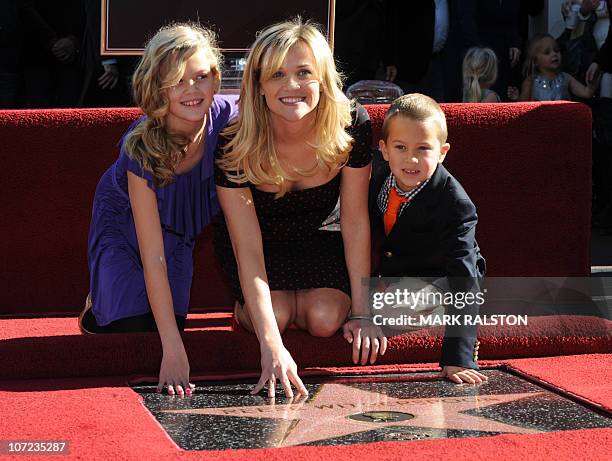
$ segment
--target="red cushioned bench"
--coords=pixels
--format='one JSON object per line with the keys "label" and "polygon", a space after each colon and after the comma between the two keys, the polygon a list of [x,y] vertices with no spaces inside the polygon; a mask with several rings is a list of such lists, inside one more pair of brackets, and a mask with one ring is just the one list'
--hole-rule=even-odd
{"label": "red cushioned bench", "polygon": [[[81,309],[88,287],[86,248],[92,198],[99,177],[117,156],[117,140],[139,113],[136,109],[90,109],[82,110],[0,111],[0,138],[6,164],[2,183],[0,256],[3,273],[0,314],[0,362],[4,364],[0,378],[111,375],[126,373],[157,373],[161,352],[157,334],[82,336],[78,331],[75,316]],[[452,173],[461,181],[477,205],[480,218],[477,234],[491,276],[588,276],[590,271],[591,121],[589,108],[579,103],[557,103],[497,104],[489,105],[451,104],[442,106],[448,116],[451,150],[445,162]],[[226,309],[233,304],[212,254],[210,228],[197,241],[190,316],[184,337],[193,370],[221,371],[254,369],[259,365],[255,336],[230,331],[229,315],[208,312]],[[481,359],[493,359],[604,352],[611,349],[610,321],[590,317],[564,316],[557,318],[532,318],[527,338],[525,330],[480,329]],[[340,336],[324,339],[311,337],[302,332],[290,331],[284,339],[302,366],[347,366],[350,362],[348,346]],[[440,352],[441,330],[420,335],[391,338],[389,353],[381,360],[383,364],[435,362]],[[386,106],[368,106],[374,129],[374,142],[378,140]],[[15,317],[40,317],[19,320]]]}
{"label": "red cushioned bench", "polygon": [[[446,166],[462,183],[476,204],[480,218],[476,237],[488,262],[488,276],[588,276],[590,272],[591,128],[590,110],[582,104],[566,102],[551,103],[497,104],[448,104],[442,106],[448,117],[450,149]],[[0,265],[2,269],[2,295],[0,299],[0,315],[9,316],[76,314],[82,307],[88,288],[86,249],[92,198],[99,177],[118,155],[116,144],[123,131],[140,113],[135,109],[0,111],[0,144],[3,155],[3,179],[0,183],[1,197]],[[197,241],[191,305],[192,311],[228,308],[232,303],[212,254],[210,228]],[[386,106],[368,106],[377,143]]]}

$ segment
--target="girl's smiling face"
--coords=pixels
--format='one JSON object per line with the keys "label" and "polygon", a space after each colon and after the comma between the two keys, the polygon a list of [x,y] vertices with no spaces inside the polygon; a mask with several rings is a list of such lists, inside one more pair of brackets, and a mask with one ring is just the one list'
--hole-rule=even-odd
{"label": "girl's smiling face", "polygon": [[279,69],[274,72],[269,78],[260,82],[260,92],[264,97],[273,120],[289,122],[299,121],[308,116],[312,116],[319,102],[321,88],[315,60],[312,50],[306,43],[299,41],[289,48],[286,56]]}
{"label": "girl's smiling face", "polygon": [[189,131],[194,124],[202,122],[207,114],[219,82],[217,77],[211,68],[211,60],[206,50],[200,49],[193,54],[186,62],[185,70],[179,82],[166,90],[169,103],[169,107],[166,119],[168,126],[177,131]]}

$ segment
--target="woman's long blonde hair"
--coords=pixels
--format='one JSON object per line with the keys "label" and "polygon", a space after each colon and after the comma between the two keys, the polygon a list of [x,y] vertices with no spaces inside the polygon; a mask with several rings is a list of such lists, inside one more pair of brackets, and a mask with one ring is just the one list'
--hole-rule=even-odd
{"label": "woman's long blonde hair", "polygon": [[463,62],[462,71],[463,69],[463,102],[480,102],[482,98],[482,86],[490,87],[497,80],[498,62],[495,52],[489,48],[472,47],[466,53]]}
{"label": "woman's long blonde hair", "polygon": [[[336,68],[329,45],[319,29],[311,22],[303,22],[300,17],[273,25],[260,32],[250,50],[244,71],[239,101],[240,110],[235,122],[226,128],[223,134],[231,139],[225,147],[223,157],[216,162],[230,180],[238,184],[249,182],[255,185],[272,184],[279,186],[277,197],[283,196],[287,189],[286,181],[296,179],[295,173],[302,175],[314,174],[318,167],[324,166],[331,170],[346,163],[353,139],[346,130],[351,123],[351,103],[342,92],[342,79]],[[315,149],[317,162],[314,168],[308,171],[287,172],[281,167],[275,147],[270,112],[261,91],[261,82],[270,78],[281,66],[290,48],[300,41],[308,45],[314,55],[317,74],[321,82],[321,96],[316,110],[315,127],[315,143],[308,143]]]}
{"label": "woman's long blonde hair", "polygon": [[167,89],[178,83],[184,73],[187,60],[199,50],[205,50],[209,55],[212,73],[217,82],[217,88],[220,83],[221,71],[221,55],[217,46],[215,33],[195,23],[175,23],[163,27],[150,39],[145,48],[144,53],[134,73],[132,80],[132,90],[135,103],[141,108],[147,117],[126,135],[123,146],[128,156],[141,164],[142,168],[151,172],[157,184],[163,186],[173,181],[175,168],[184,157],[189,140],[183,136],[168,131],[165,120],[169,107]]}

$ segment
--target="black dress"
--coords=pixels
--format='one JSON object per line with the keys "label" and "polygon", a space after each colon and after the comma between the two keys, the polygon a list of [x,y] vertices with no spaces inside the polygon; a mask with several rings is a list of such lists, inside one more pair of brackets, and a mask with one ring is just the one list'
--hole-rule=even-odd
{"label": "black dress", "polygon": [[[350,283],[344,255],[344,249],[339,224],[337,207],[339,203],[341,173],[325,184],[301,190],[288,191],[283,197],[276,199],[274,193],[261,191],[251,184],[236,184],[229,181],[223,171],[215,166],[215,181],[218,186],[233,188],[250,187],[261,232],[266,271],[270,290],[295,290],[313,288],[336,288],[350,295]],[[244,300],[239,281],[237,266],[225,220],[222,213],[214,223],[214,243],[215,253],[226,275],[234,298],[243,305]],[[354,139],[353,144],[346,167],[361,168],[369,165],[372,158],[371,124],[367,112],[361,106],[357,106],[349,132]],[[216,159],[223,155],[223,147],[229,140],[220,135],[216,153]]]}

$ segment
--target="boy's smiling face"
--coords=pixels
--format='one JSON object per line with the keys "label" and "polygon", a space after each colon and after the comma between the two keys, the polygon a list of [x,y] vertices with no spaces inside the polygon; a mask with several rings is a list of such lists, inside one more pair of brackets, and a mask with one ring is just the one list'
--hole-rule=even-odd
{"label": "boy's smiling face", "polygon": [[433,175],[438,164],[442,162],[450,147],[449,143],[443,142],[439,139],[440,127],[434,117],[421,122],[398,114],[389,120],[388,135],[386,140],[380,140],[379,145],[384,157],[388,162],[397,184],[403,191],[407,192],[417,187]]}

